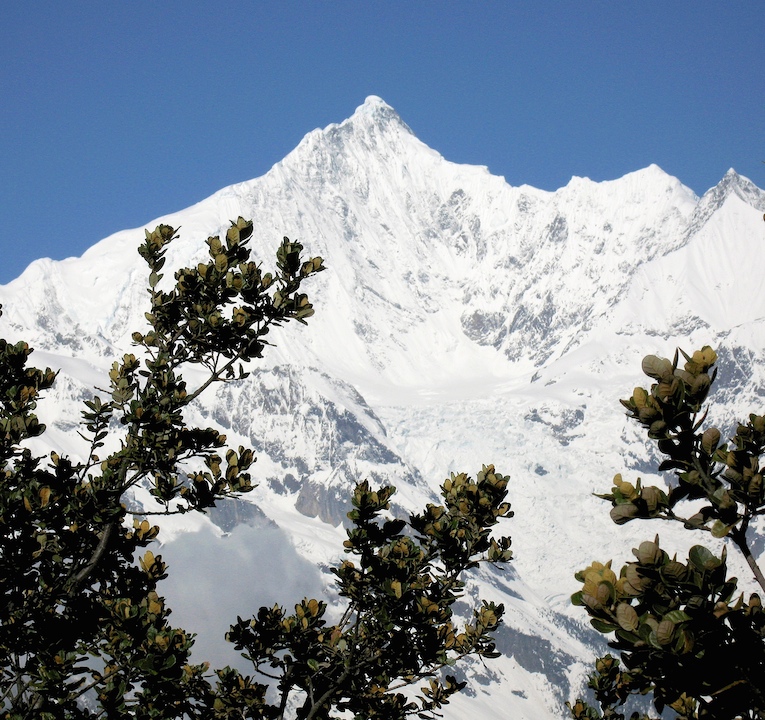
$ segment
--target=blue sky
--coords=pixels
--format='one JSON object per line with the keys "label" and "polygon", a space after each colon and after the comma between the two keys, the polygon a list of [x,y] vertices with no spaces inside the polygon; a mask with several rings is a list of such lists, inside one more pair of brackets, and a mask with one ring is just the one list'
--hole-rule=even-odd
{"label": "blue sky", "polygon": [[453,161],[485,165],[514,185],[525,183],[552,190],[566,184],[572,175],[608,180],[655,162],[700,194],[718,182],[730,166],[765,187],[765,45],[760,2],[467,2],[365,2],[361,0],[253,2],[226,0],[219,2],[11,2],[0,3],[0,283],[14,278],[33,258],[77,255],[106,235],[195,203],[224,186],[261,175],[289,152],[309,130],[346,119],[368,94],[377,94],[393,106],[419,138]]}

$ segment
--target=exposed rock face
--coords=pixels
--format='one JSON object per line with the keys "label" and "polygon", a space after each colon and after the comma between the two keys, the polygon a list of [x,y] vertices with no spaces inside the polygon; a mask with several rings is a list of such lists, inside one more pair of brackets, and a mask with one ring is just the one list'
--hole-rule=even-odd
{"label": "exposed rock face", "polygon": [[[641,356],[712,344],[719,354],[720,377],[713,413],[722,430],[761,404],[765,391],[765,287],[751,261],[762,256],[765,192],[732,171],[700,199],[655,165],[603,184],[577,177],[555,193],[510,185],[484,168],[451,164],[417,139],[392,108],[372,97],[348,121],[309,133],[295,150],[263,177],[226,188],[191,208],[160,219],[183,230],[167,257],[168,269],[193,264],[206,257],[206,236],[222,232],[237,215],[255,219],[254,251],[267,267],[282,235],[298,238],[329,267],[309,288],[317,313],[306,327],[287,327],[273,334],[274,347],[246,381],[219,387],[190,412],[190,421],[222,426],[230,443],[252,445],[259,459],[252,472],[259,487],[243,500],[219,504],[206,519],[188,516],[162,530],[176,544],[209,520],[231,539],[233,558],[258,554],[258,535],[289,572],[316,579],[317,591],[336,601],[327,569],[342,554],[343,524],[354,482],[397,485],[395,513],[411,512],[437,499],[437,486],[450,471],[475,471],[489,461],[512,477],[511,499],[516,515],[503,531],[513,536],[516,559],[506,575],[484,569],[471,579],[467,595],[506,602],[509,618],[498,639],[504,657],[488,665],[468,664],[472,696],[453,700],[449,717],[562,717],[562,701],[572,696],[599,641],[567,603],[576,586],[571,575],[594,559],[625,561],[632,545],[656,532],[654,527],[614,527],[593,492],[605,491],[614,472],[654,473],[656,457],[627,423],[617,402],[641,382]],[[32,360],[63,370],[39,413],[49,428],[45,446],[75,453],[82,449],[75,431],[83,398],[101,384],[112,359],[130,350],[130,334],[144,325],[146,277],[136,250],[143,230],[123,231],[96,244],[81,259],[36,262],[15,282],[1,288],[3,336],[28,340],[38,350]],[[264,589],[276,571],[260,556],[252,589],[234,598],[217,592],[216,616],[247,613],[241,601],[290,604],[301,598],[270,596]],[[206,556],[202,533],[193,544],[201,568],[227,562],[224,539]],[[694,540],[681,530],[662,527],[662,544],[681,550]]]}

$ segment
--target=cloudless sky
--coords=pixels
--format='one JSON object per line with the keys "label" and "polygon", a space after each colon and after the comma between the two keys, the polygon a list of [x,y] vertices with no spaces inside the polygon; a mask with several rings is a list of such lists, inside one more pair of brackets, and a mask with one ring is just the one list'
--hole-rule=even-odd
{"label": "cloudless sky", "polygon": [[352,0],[248,2],[244,0],[134,2],[4,1],[0,11],[0,283],[14,278],[33,258],[73,256],[114,231],[144,225],[160,215],[187,207],[225,186],[261,175],[293,149],[309,130],[345,119],[372,93],[393,106],[419,138],[452,161],[485,165],[514,185],[525,183],[553,191],[575,175],[608,180],[655,163],[700,194],[718,182],[730,166],[765,187],[765,43],[762,2],[653,2],[371,1]]}

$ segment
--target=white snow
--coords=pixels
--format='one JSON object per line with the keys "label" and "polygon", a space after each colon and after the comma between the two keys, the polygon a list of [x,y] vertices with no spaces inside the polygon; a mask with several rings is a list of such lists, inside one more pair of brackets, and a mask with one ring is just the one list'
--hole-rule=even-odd
{"label": "white snow", "polygon": [[[223,424],[230,443],[256,446],[258,487],[249,497],[276,526],[236,530],[226,539],[208,519],[185,517],[163,530],[167,554],[177,557],[178,572],[166,590],[194,631],[194,604],[183,596],[199,586],[211,591],[228,577],[222,558],[252,553],[246,564],[255,592],[247,594],[239,576],[221,609],[234,615],[251,613],[275,591],[264,553],[288,537],[291,547],[280,551],[288,578],[281,601],[289,606],[312,587],[322,593],[332,581],[316,569],[339,558],[343,529],[298,512],[302,492],[324,493],[339,515],[354,480],[370,473],[399,486],[399,508],[414,510],[429,500],[450,471],[476,472],[489,461],[512,477],[510,498],[517,515],[501,529],[512,536],[516,558],[507,577],[478,573],[471,591],[509,606],[508,626],[530,638],[501,660],[471,667],[476,696],[459,698],[447,709],[446,718],[564,718],[564,703],[587,670],[589,647],[572,628],[585,619],[567,603],[576,586],[572,573],[595,559],[626,562],[633,544],[660,531],[663,544],[678,551],[699,540],[676,528],[634,524],[618,528],[608,520],[608,506],[591,495],[608,489],[616,471],[634,477],[651,457],[637,430],[628,425],[617,401],[641,383],[641,356],[713,344],[733,379],[719,394],[714,416],[728,422],[755,409],[763,391],[762,351],[765,347],[765,293],[758,261],[763,255],[765,193],[733,172],[701,199],[655,165],[605,183],[578,177],[554,193],[509,185],[483,168],[450,163],[418,140],[385,101],[371,95],[349,120],[309,133],[294,151],[262,177],[226,188],[190,208],[150,221],[184,227],[168,253],[166,273],[206,258],[207,236],[220,233],[239,215],[254,219],[253,253],[268,267],[282,235],[303,241],[310,254],[323,256],[328,270],[312,280],[309,292],[317,311],[306,327],[286,327],[273,337],[277,344],[250,379],[207,396],[189,416],[195,422]],[[38,261],[0,291],[5,337],[30,341],[36,363],[61,368],[59,384],[38,409],[50,432],[34,448],[81,452],[75,426],[86,389],[105,384],[107,366],[130,348],[130,334],[144,326],[146,272],[136,250],[143,228],[107,237],[78,258]],[[205,637],[203,649],[217,656],[213,640]]]}

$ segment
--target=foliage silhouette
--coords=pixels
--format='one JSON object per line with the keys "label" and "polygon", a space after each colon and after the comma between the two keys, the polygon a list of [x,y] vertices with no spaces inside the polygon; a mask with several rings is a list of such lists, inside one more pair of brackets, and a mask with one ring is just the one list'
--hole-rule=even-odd
{"label": "foliage silhouette", "polygon": [[[685,563],[661,549],[658,536],[633,550],[636,559],[614,573],[610,563],[595,562],[575,576],[584,587],[571,598],[574,604],[584,607],[597,631],[612,635],[611,647],[621,652],[621,661],[609,655],[598,659],[588,684],[600,706],[600,712],[580,699],[569,705],[573,718],[624,720],[625,702],[633,695],[650,695],[658,713],[669,707],[678,718],[716,720],[765,718],[765,618],[759,594],[737,594],[737,579],[727,576],[725,547],[719,558],[701,544],[692,547]],[[641,424],[666,458],[658,469],[673,472],[675,481],[669,491],[637,482],[633,485],[616,474],[611,492],[600,496],[612,503],[611,518],[619,525],[637,518],[680,522],[686,529],[728,539],[744,556],[755,580],[765,591],[765,579],[751,552],[747,532],[753,519],[765,513],[765,491],[760,458],[765,448],[765,416],[751,415],[746,423],[739,424],[733,439],[725,443],[718,428],[704,426],[706,415],[703,406],[716,375],[716,353],[708,346],[690,356],[679,350],[672,361],[650,355],[643,360],[643,372],[654,380],[649,391],[638,386],[628,400],[621,400],[631,417]],[[692,515],[679,514],[681,504],[692,504]],[[632,720],[647,716],[634,711]],[[686,362],[679,367],[680,354]]]}
{"label": "foliage silhouette", "polygon": [[[452,606],[463,588],[463,572],[483,560],[502,564],[511,558],[509,538],[491,538],[491,527],[512,513],[505,501],[507,480],[486,466],[475,480],[456,474],[444,484],[444,506],[430,506],[407,522],[386,516],[392,488],[373,489],[363,482],[355,490],[346,550],[354,556],[335,569],[346,611],[335,625],[326,624],[324,603],[306,598],[290,616],[281,607],[261,608],[252,621],[237,620],[228,637],[253,660],[255,670],[276,679],[277,701],[270,700],[267,685],[229,668],[214,670],[190,660],[193,635],[169,623],[170,610],[156,590],[168,567],[149,547],[161,531],[148,520],[152,515],[206,511],[222,498],[252,490],[253,451],[245,447],[225,448],[225,436],[213,428],[188,427],[183,410],[213,384],[246,377],[246,364],[262,356],[270,329],[292,320],[303,322],[314,313],[302,283],[323,269],[322,258],[302,259],[302,245],[285,238],[276,255],[276,271],[267,274],[249,256],[252,222],[239,218],[221,238],[208,237],[209,261],[176,271],[169,290],[161,278],[168,244],[177,237],[174,228],[160,224],[138,249],[149,268],[148,330],[132,334],[137,350],[111,365],[108,389],[86,401],[80,430],[89,447],[82,462],[50,452],[49,458],[34,456],[26,441],[41,437],[46,427],[34,415],[39,397],[54,384],[56,373],[27,366],[31,350],[26,343],[0,343],[0,596],[0,716],[7,718],[281,718],[292,705],[300,718],[327,718],[346,708],[359,717],[397,718],[438,709],[464,684],[438,672],[465,655],[495,656],[491,634],[499,625],[503,607],[484,602],[462,630],[452,623]],[[132,487],[147,487],[157,507],[127,510]],[[203,380],[191,388],[182,376],[189,365],[203,369]],[[427,680],[418,702],[397,690]]]}

